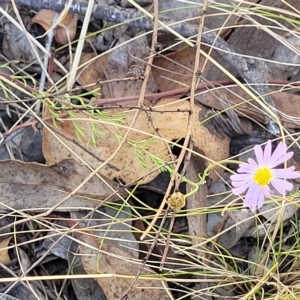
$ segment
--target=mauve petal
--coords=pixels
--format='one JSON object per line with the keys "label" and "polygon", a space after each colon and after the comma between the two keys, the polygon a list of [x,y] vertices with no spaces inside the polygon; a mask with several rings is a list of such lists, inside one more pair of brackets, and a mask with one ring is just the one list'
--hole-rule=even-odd
{"label": "mauve petal", "polygon": [[286,144],[285,144],[282,142],[280,142],[277,146],[270,159],[270,161],[275,162],[281,158],[282,156],[286,154],[287,148]]}
{"label": "mauve petal", "polygon": [[233,194],[236,195],[241,195],[249,188],[250,184],[250,183],[243,185],[232,189]]}
{"label": "mauve petal", "polygon": [[252,158],[248,158],[248,160],[247,160],[249,165],[250,165],[257,168],[258,167],[258,163],[254,160]]}
{"label": "mauve petal", "polygon": [[291,179],[298,178],[300,177],[300,173],[298,172],[296,172],[292,171],[296,168],[293,166],[286,169],[274,169],[273,168],[272,173],[275,178]]}
{"label": "mauve petal", "polygon": [[293,185],[290,182],[283,180],[275,178],[271,181],[272,186],[281,194],[284,196],[286,193],[286,191],[291,191],[293,189]]}
{"label": "mauve petal", "polygon": [[256,210],[257,203],[261,189],[258,185],[253,183],[253,184],[250,185],[249,189],[246,194],[244,201],[244,206],[249,206],[253,212],[254,211]]}
{"label": "mauve petal", "polygon": [[287,168],[281,168],[277,169],[275,168],[272,170],[277,171],[284,171],[282,170],[292,172],[295,170],[295,166],[291,166]]}
{"label": "mauve petal", "polygon": [[249,193],[246,193],[246,196],[244,198],[243,203],[243,207],[249,207],[250,206],[250,202],[251,198],[248,194],[248,196],[246,199],[247,194]]}
{"label": "mauve petal", "polygon": [[279,158],[276,160],[271,159],[269,165],[270,163],[270,167],[273,168],[287,161],[292,157],[294,153],[293,152],[289,152],[283,155]]}
{"label": "mauve petal", "polygon": [[248,174],[235,174],[230,176],[231,181],[241,181],[248,180],[252,178],[251,173],[250,175]]}
{"label": "mauve petal", "polygon": [[242,181],[232,181],[231,184],[234,188],[237,188],[243,186],[249,186],[249,180],[246,180]]}
{"label": "mauve petal", "polygon": [[263,208],[262,207],[264,203],[265,197],[265,192],[262,190],[259,194],[259,195],[257,203],[257,209]]}
{"label": "mauve petal", "polygon": [[269,197],[273,192],[271,191],[269,186],[268,185],[263,188],[262,189],[265,197]]}
{"label": "mauve petal", "polygon": [[237,169],[237,172],[240,173],[245,173],[254,174],[258,167],[259,166],[252,166],[248,164],[247,165],[241,166]]}
{"label": "mauve petal", "polygon": [[267,144],[264,149],[263,160],[264,164],[268,164],[270,160],[271,156],[272,144],[270,140],[267,143]]}
{"label": "mauve petal", "polygon": [[249,163],[245,162],[241,162],[239,165],[239,167],[246,167],[251,166]]}
{"label": "mauve petal", "polygon": [[254,151],[257,159],[258,165],[259,165],[263,164],[263,151],[261,146],[260,145],[256,145],[254,148]]}
{"label": "mauve petal", "polygon": [[272,187],[280,194],[283,196],[285,196],[286,192],[286,190],[282,185],[277,182],[273,180],[271,183]]}

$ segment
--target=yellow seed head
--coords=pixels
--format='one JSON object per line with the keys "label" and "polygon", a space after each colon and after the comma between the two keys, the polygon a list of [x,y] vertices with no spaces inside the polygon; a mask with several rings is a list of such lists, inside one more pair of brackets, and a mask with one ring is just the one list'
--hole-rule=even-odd
{"label": "yellow seed head", "polygon": [[178,211],[185,206],[186,202],[185,200],[185,196],[181,193],[179,192],[175,192],[177,193],[173,193],[171,196],[167,201],[167,203],[172,210],[177,211]]}

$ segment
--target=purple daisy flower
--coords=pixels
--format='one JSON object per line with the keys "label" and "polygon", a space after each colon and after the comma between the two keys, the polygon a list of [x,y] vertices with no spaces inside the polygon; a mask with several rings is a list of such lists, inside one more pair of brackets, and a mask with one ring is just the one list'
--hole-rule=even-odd
{"label": "purple daisy flower", "polygon": [[272,192],[272,187],[285,197],[286,191],[291,191],[293,187],[291,183],[286,181],[286,179],[300,178],[300,173],[294,171],[295,167],[294,166],[284,169],[276,169],[275,167],[287,161],[293,156],[293,152],[287,152],[287,146],[282,142],[279,143],[273,154],[271,154],[272,146],[269,140],[263,152],[261,145],[255,145],[254,150],[256,157],[256,161],[251,158],[248,159],[248,163],[244,163],[240,164],[236,174],[231,176],[233,189],[232,190],[234,195],[241,195],[247,190],[244,200],[243,207],[250,207],[254,211],[262,207],[266,196],[267,198]]}

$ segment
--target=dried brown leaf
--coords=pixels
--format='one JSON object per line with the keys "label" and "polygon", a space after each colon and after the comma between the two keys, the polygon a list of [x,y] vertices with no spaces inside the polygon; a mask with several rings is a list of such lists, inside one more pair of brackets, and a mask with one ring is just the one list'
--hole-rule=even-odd
{"label": "dried brown leaf", "polygon": [[[152,69],[153,75],[156,80],[157,86],[160,91],[169,91],[169,90],[181,88],[186,86],[187,90],[191,83],[192,75],[192,71],[194,67],[195,55],[196,52],[192,50],[190,46],[187,46],[179,50],[164,57],[157,56],[154,60],[154,65],[158,67]],[[204,56],[200,56],[200,67],[205,61]],[[208,50],[208,48],[204,47],[203,50]]]}
{"label": "dried brown leaf", "polygon": [[[189,109],[189,101],[174,102],[173,99],[166,99],[159,102],[159,104],[147,112],[140,111],[133,130],[131,128],[127,141],[110,162],[120,170],[106,169],[101,169],[102,174],[111,179],[117,178],[126,183],[132,182],[144,176],[143,183],[149,182],[157,176],[158,171],[148,173],[156,167],[149,154],[150,153],[166,161],[170,161],[170,156],[168,153],[165,142],[157,134],[158,131],[165,141],[174,141],[185,137],[188,125]],[[119,141],[115,136],[123,137],[127,129],[114,124],[109,124],[98,121],[98,130],[102,132],[103,138],[98,138],[95,145],[88,145],[92,131],[92,121],[86,120],[86,115],[80,114],[85,120],[77,119],[77,125],[85,129],[85,135],[82,139],[82,143],[89,151],[104,160],[108,159],[116,150],[119,146]],[[222,139],[210,133],[208,129],[203,126],[200,126],[198,117],[201,111],[200,106],[195,106],[192,122],[193,126],[192,135],[196,147],[203,150],[204,154],[212,160],[217,161],[227,158],[229,154],[229,138]],[[73,157],[66,146],[53,137],[49,131],[45,129],[43,140],[43,153],[47,163],[52,164],[59,161],[64,158]],[[57,124],[57,130],[67,137],[61,139],[65,144],[86,161],[89,165],[94,167],[99,166],[99,161],[81,148],[70,141],[76,138],[73,122],[66,120]],[[140,155],[146,163],[147,169],[142,166],[136,151],[136,147],[131,146],[133,141],[136,144],[145,142],[150,139],[150,135],[155,138],[147,144],[147,153],[142,151]],[[124,125],[130,124],[134,115],[134,111],[125,111],[125,109],[114,110],[115,113],[122,113],[126,114]],[[211,171],[210,175],[213,180],[217,180],[217,176]],[[218,167],[215,169],[222,173],[222,168]]]}
{"label": "dried brown leaf", "polygon": [[[49,166],[36,163],[25,163],[20,161],[8,160],[0,162],[0,195],[1,209],[6,209],[11,206],[14,209],[49,208],[55,205],[67,195],[80,185],[83,180],[92,172],[85,165],[80,165],[73,160],[63,160],[53,165]],[[102,176],[103,181],[96,176],[90,179],[79,191],[77,195],[72,197],[65,203],[60,206],[65,207],[96,207],[100,202],[91,200],[88,197],[101,200],[112,194],[114,190],[118,190],[118,184]],[[117,196],[109,201],[120,199]]]}
{"label": "dried brown leaf", "polygon": [[[111,241],[107,239],[101,244],[101,251],[99,246],[101,242],[101,238],[93,236],[91,232],[86,231],[82,233],[76,231],[78,238],[82,243],[79,248],[80,253],[83,266],[85,270],[88,274],[97,274],[99,269],[102,274],[108,276],[99,277],[95,279],[101,287],[106,295],[107,299],[121,299],[134,279],[135,275],[139,272],[141,261],[137,260],[126,251],[126,249],[120,247]],[[129,293],[128,298],[134,300],[170,299],[162,283],[165,279],[146,266],[141,273],[141,275]],[[127,276],[133,276],[130,278]]]}

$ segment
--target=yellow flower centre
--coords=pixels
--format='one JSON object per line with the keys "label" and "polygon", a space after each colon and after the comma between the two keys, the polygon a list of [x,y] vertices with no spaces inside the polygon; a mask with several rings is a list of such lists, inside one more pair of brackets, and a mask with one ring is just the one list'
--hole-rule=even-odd
{"label": "yellow flower centre", "polygon": [[266,167],[260,167],[255,173],[253,179],[253,181],[257,184],[262,187],[264,187],[269,184],[271,180],[273,177],[272,173],[270,168]]}

